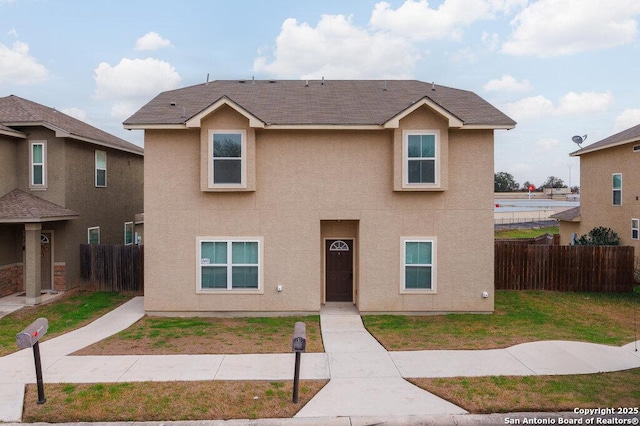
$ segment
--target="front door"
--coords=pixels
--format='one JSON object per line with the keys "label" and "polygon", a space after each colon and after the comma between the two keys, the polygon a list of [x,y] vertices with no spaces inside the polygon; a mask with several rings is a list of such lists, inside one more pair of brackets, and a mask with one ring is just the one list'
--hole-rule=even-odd
{"label": "front door", "polygon": [[326,302],[346,301],[353,302],[353,240],[333,240],[326,240],[325,254],[326,258]]}

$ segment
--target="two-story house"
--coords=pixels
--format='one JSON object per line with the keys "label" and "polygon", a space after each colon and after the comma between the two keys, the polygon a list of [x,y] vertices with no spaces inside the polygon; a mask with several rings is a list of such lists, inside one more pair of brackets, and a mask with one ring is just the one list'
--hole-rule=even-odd
{"label": "two-story house", "polygon": [[363,312],[489,312],[493,310],[493,155],[494,129],[513,129],[515,122],[472,92],[416,81],[323,81],[217,81],[161,93],[123,123],[125,128],[145,130],[145,310],[150,313],[171,314],[317,312],[325,302],[342,301],[355,304]]}
{"label": "two-story house", "polygon": [[609,227],[620,236],[621,245],[634,246],[637,260],[640,252],[640,126],[637,125],[573,152],[569,155],[580,158],[581,183],[580,188],[580,207],[555,215],[560,222],[561,244],[572,244],[574,238],[586,234],[595,227]]}
{"label": "two-story house", "polygon": [[143,149],[56,110],[16,96],[0,97],[0,296],[25,291],[27,304],[38,304],[43,291],[71,289],[80,286],[80,243],[130,244],[134,242],[134,217],[143,209]]}

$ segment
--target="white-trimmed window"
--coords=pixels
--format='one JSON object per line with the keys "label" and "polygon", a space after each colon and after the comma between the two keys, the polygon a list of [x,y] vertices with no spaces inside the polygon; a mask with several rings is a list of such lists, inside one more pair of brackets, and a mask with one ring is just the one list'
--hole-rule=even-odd
{"label": "white-trimmed window", "polygon": [[622,173],[616,173],[612,175],[612,203],[614,206],[618,206],[622,205]]}
{"label": "white-trimmed window", "polygon": [[107,187],[107,154],[105,151],[97,150],[95,152],[95,187]]}
{"label": "white-trimmed window", "polygon": [[249,290],[262,291],[261,278],[261,248],[262,242],[261,238],[246,238],[236,239],[226,238],[222,239],[210,238],[199,238],[197,244],[198,274],[197,281],[198,291],[213,290]]}
{"label": "white-trimmed window", "polygon": [[124,244],[127,245],[132,245],[134,241],[134,237],[133,222],[125,222],[124,227]]}
{"label": "white-trimmed window", "polygon": [[216,130],[209,132],[209,174],[208,178],[210,187],[225,188],[231,188],[246,187],[246,131],[242,130]]}
{"label": "white-trimmed window", "polygon": [[435,268],[436,238],[403,238],[401,251],[402,255],[401,282],[401,292],[405,293],[416,292],[435,292]]}
{"label": "white-trimmed window", "polygon": [[439,153],[439,131],[407,131],[403,132],[403,180],[405,185],[410,186],[435,186],[439,184],[439,161],[438,157]]}
{"label": "white-trimmed window", "polygon": [[631,238],[634,240],[639,240],[640,238],[640,219],[635,218],[631,218]]}
{"label": "white-trimmed window", "polygon": [[99,226],[97,227],[92,227],[88,228],[88,244],[100,244],[100,228]]}
{"label": "white-trimmed window", "polygon": [[47,184],[47,173],[46,160],[47,158],[46,145],[45,141],[34,141],[30,143],[30,186],[33,188],[46,188]]}

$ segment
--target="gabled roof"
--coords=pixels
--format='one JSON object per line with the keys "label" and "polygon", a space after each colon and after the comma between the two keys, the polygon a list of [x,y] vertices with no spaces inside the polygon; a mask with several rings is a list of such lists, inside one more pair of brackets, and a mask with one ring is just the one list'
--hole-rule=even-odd
{"label": "gabled roof", "polygon": [[33,126],[43,126],[56,132],[57,137],[66,137],[137,154],[143,154],[143,148],[101,130],[52,108],[13,95],[9,96],[0,98],[0,124],[7,128]]}
{"label": "gabled roof", "polygon": [[40,198],[25,192],[19,189],[14,190],[0,198],[0,223],[13,223],[42,222],[75,219],[79,217],[79,213]]}
{"label": "gabled roof", "polygon": [[570,154],[572,156],[576,156],[616,146],[627,144],[627,143],[640,142],[640,124],[613,135],[606,138],[581,149]]}
{"label": "gabled roof", "polygon": [[448,119],[451,127],[496,129],[494,128],[512,129],[516,123],[511,119],[473,92],[441,86],[414,80],[312,80],[268,80],[228,81],[212,82],[161,93],[124,122],[124,127],[129,129],[198,127],[201,118],[223,105],[232,107],[247,117],[253,127],[275,128],[280,127],[324,127],[328,126],[381,128],[388,127],[397,127],[397,121],[409,112],[423,105],[430,107]]}

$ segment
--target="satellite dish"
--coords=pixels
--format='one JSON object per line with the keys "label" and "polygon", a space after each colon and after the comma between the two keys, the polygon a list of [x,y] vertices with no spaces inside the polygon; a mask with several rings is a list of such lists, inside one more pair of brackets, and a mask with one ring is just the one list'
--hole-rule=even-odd
{"label": "satellite dish", "polygon": [[575,143],[581,148],[581,144],[587,139],[587,135],[581,136],[577,135],[572,137],[572,141]]}

